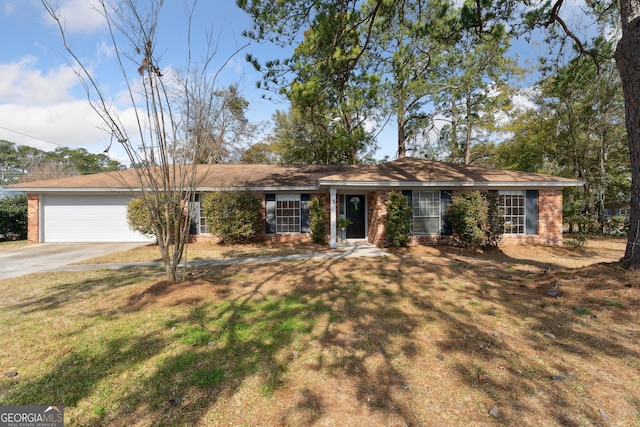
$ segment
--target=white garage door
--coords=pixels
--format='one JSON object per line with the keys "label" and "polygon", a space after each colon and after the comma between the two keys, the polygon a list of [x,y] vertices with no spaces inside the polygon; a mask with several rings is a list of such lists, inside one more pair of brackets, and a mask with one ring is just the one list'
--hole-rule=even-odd
{"label": "white garage door", "polygon": [[116,195],[71,195],[59,196],[48,195],[44,196],[43,210],[44,242],[145,242],[155,240],[130,229],[126,217],[126,209],[131,197]]}

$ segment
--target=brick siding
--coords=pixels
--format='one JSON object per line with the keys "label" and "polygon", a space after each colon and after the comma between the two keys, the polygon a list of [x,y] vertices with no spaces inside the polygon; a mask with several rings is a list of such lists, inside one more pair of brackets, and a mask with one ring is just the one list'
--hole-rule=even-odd
{"label": "brick siding", "polygon": [[[562,246],[562,190],[538,190],[538,235],[504,235],[500,243],[501,245],[520,244],[539,244],[557,246]],[[386,210],[385,204],[388,197],[388,191],[377,191],[368,193],[369,225],[369,242],[381,247],[389,246],[385,234]],[[455,244],[456,240],[455,236],[423,235],[425,236],[412,236],[408,245],[448,245]]]}
{"label": "brick siding", "polygon": [[[562,190],[538,190],[538,235],[504,235],[500,245],[519,244],[527,244],[562,245]],[[368,241],[380,247],[389,246],[385,235],[386,217],[386,202],[388,198],[389,191],[372,191],[367,194],[368,224]],[[311,242],[311,237],[310,233],[292,234],[267,234],[264,219],[265,211],[264,194],[260,194],[262,201],[262,210],[263,226],[261,232],[252,240],[256,241],[291,242]],[[28,243],[39,243],[39,215],[40,199],[38,194],[28,194]],[[409,245],[449,245],[455,243],[455,236],[412,236]],[[330,196],[326,192],[317,194],[311,194],[311,198],[318,197],[326,211],[330,212]],[[219,241],[216,235],[190,235],[190,241]],[[330,215],[328,215],[326,223],[327,234],[326,239],[328,243],[330,236]]]}
{"label": "brick siding", "polygon": [[[266,233],[266,220],[265,192],[256,192],[262,201],[261,208],[262,228],[256,236],[250,241],[255,242],[260,242],[267,241],[280,243],[311,242],[312,238],[310,233],[284,234]],[[209,241],[216,243],[220,241],[219,237],[212,234],[199,234],[190,236],[190,242]],[[330,195],[327,193],[312,194],[309,196],[312,200],[315,196],[320,200],[321,204],[328,213],[330,210]],[[328,214],[326,222],[326,241],[329,242],[330,236],[330,217]]]}
{"label": "brick siding", "polygon": [[39,219],[40,203],[40,199],[38,194],[28,194],[28,243],[39,243]]}

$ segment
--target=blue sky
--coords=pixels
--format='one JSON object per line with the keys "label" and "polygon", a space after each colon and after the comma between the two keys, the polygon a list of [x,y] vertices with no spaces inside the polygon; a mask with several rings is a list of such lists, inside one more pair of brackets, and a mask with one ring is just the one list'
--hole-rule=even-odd
{"label": "blue sky", "polygon": [[[69,64],[59,31],[39,0],[0,0],[0,123],[0,138],[21,145],[29,145],[45,150],[52,150],[58,146],[83,147],[91,152],[100,153],[109,145],[109,137],[98,117],[89,107],[84,90]],[[113,72],[114,59],[103,19],[92,10],[91,0],[50,0],[56,3],[60,14],[65,21],[66,32],[75,52],[95,71],[107,96],[116,99],[123,88],[121,75]],[[200,0],[197,5],[192,49],[196,52],[205,52],[205,34],[210,33],[218,48],[212,69],[219,69],[233,52],[249,42],[240,33],[251,25],[248,16],[235,5],[235,0]],[[287,109],[287,104],[273,102],[261,98],[265,93],[254,86],[261,76],[244,59],[246,53],[251,53],[262,60],[286,57],[286,53],[272,46],[251,44],[230,60],[222,71],[218,83],[222,86],[237,83],[246,99],[250,101],[249,119],[253,122],[268,121],[276,109]],[[162,54],[162,68],[184,69],[186,46],[186,17],[184,0],[166,0],[159,28],[159,50]],[[378,136],[379,149],[376,158],[395,157],[395,130],[391,127]],[[521,57],[532,59],[545,50],[542,46],[519,41],[515,46]],[[128,165],[128,160],[124,154],[112,148],[109,155]],[[568,0],[568,4],[573,5],[584,0]]]}
{"label": "blue sky", "polygon": [[[83,147],[94,153],[101,153],[109,143],[109,135],[104,132],[102,123],[86,102],[86,93],[70,66],[59,31],[39,0],[0,0],[0,40],[4,40],[0,49],[0,138],[21,145],[29,145],[45,150],[52,150],[58,146]],[[109,97],[116,97],[123,88],[121,74],[111,72],[114,60],[103,19],[92,9],[89,0],[56,0],[60,15],[64,18],[67,35],[74,49],[95,72]],[[198,57],[206,51],[205,34],[210,34],[217,47],[212,70],[218,70],[234,52],[249,42],[240,33],[251,25],[248,16],[236,6],[233,0],[200,0],[197,5],[192,49]],[[228,62],[220,74],[218,82],[222,87],[236,82],[250,103],[249,120],[257,122],[268,120],[276,109],[286,109],[286,105],[260,98],[265,93],[256,89],[254,84],[261,77],[245,59],[245,54],[250,52],[262,59],[283,56],[276,48],[263,45],[252,45],[245,48]],[[158,32],[162,67],[184,69],[187,40],[185,4],[184,0],[169,0],[165,2]],[[111,155],[124,163],[128,163],[126,156],[112,149]]]}

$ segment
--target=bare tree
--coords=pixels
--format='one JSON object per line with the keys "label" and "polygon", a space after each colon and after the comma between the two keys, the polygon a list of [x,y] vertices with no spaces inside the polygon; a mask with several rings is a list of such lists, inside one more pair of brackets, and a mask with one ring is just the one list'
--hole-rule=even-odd
{"label": "bare tree", "polygon": [[[215,82],[220,69],[210,73],[215,50],[209,38],[207,50],[200,65],[194,65],[190,42],[187,48],[186,72],[182,78],[176,79],[172,73],[164,73],[161,66],[157,41],[159,17],[164,0],[120,0],[114,5],[111,1],[97,0],[97,6],[106,23],[115,54],[117,66],[126,85],[130,108],[134,111],[137,128],[132,136],[99,85],[96,78],[71,47],[63,22],[51,0],[41,0],[47,12],[57,23],[65,49],[77,67],[76,72],[85,88],[91,106],[99,115],[114,139],[124,150],[135,169],[141,195],[148,211],[157,240],[165,268],[167,281],[177,281],[177,270],[188,239],[191,218],[188,206],[202,177],[197,175],[195,164],[199,141],[198,135],[191,132],[201,120],[202,115],[210,115],[215,103],[209,95],[215,91]],[[194,0],[186,14],[190,31],[196,3]],[[130,48],[124,46],[128,41]]]}
{"label": "bare tree", "polygon": [[53,161],[49,160],[36,164],[28,169],[27,172],[22,175],[18,178],[19,182],[25,182],[58,178],[65,177],[74,176],[79,174],[77,170],[71,164]]}

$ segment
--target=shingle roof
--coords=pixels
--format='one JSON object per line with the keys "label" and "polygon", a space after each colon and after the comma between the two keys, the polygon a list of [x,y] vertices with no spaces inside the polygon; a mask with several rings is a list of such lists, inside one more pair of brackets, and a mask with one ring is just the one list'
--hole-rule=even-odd
{"label": "shingle roof", "polygon": [[[521,184],[545,186],[551,185],[563,187],[581,185],[581,181],[548,175],[493,169],[412,158],[404,158],[377,165],[276,165],[230,164],[203,165],[197,166],[198,187],[203,190],[221,188],[286,189],[310,189],[325,185],[368,185],[397,186],[409,184],[446,185],[456,186],[473,185],[512,185]],[[103,173],[29,182],[7,186],[7,188],[16,191],[112,191],[136,189],[140,187],[135,171],[131,170]]]}
{"label": "shingle roof", "polygon": [[480,184],[535,183],[539,185],[550,184],[571,186],[582,185],[580,181],[573,179],[548,175],[507,170],[493,169],[469,165],[442,162],[424,159],[406,157],[378,165],[366,166],[353,170],[326,176],[320,179],[322,184],[341,183],[374,183],[378,184],[393,183],[430,183],[440,185]]}
{"label": "shingle roof", "polygon": [[[251,164],[217,164],[213,165],[197,165],[196,180],[198,187],[207,189],[235,187],[244,188],[316,188],[319,179],[323,176],[348,172],[360,167],[355,165],[273,165]],[[7,187],[15,191],[46,190],[121,190],[135,189],[140,188],[139,180],[133,168],[123,171],[99,173],[15,184]]]}

